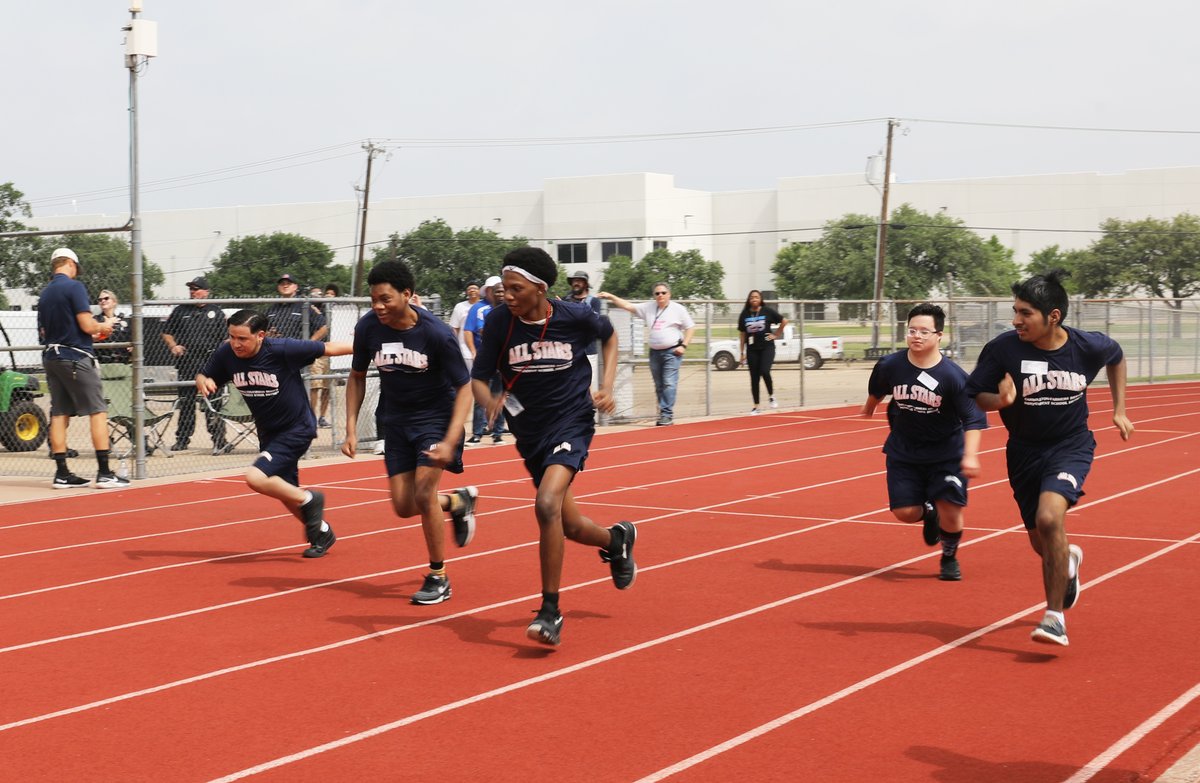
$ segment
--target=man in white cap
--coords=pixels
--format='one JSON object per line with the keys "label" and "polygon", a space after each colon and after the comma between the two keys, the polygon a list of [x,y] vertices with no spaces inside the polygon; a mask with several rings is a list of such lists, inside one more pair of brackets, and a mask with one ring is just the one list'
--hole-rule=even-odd
{"label": "man in white cap", "polygon": [[[500,277],[492,275],[485,280],[482,292],[483,298],[469,309],[463,328],[463,337],[473,360],[478,348],[482,343],[482,334],[486,317],[493,307],[501,303],[503,295],[503,284]],[[479,444],[485,432],[487,422],[482,407],[477,405],[474,412],[472,436],[467,440],[468,444]],[[504,430],[503,422],[498,419],[492,430],[493,443],[501,443]]]}
{"label": "man in white cap", "polygon": [[91,436],[98,464],[98,473],[94,486],[99,489],[128,487],[129,481],[116,475],[109,466],[110,445],[107,412],[93,341],[107,339],[112,333],[113,321],[98,322],[92,314],[87,289],[76,279],[80,273],[80,263],[76,254],[68,248],[58,248],[51,255],[52,279],[39,296],[38,321],[40,340],[44,346],[43,363],[51,398],[49,442],[52,456],[57,464],[52,486],[56,489],[86,488],[90,482],[70,472],[67,463],[67,429],[71,416],[88,416]]}

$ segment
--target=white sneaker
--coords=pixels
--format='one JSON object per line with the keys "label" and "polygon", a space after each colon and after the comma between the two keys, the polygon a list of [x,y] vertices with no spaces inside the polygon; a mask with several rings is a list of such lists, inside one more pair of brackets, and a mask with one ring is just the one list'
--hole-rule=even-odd
{"label": "white sneaker", "polygon": [[756,407],[751,409],[750,414],[751,415],[759,415],[760,413],[759,409]]}
{"label": "white sneaker", "polygon": [[130,486],[130,482],[127,478],[122,478],[111,472],[98,474],[95,483],[95,488],[99,489],[122,488]]}
{"label": "white sneaker", "polygon": [[769,404],[770,408],[774,409],[778,409],[778,404],[775,398],[773,396],[769,398]]}

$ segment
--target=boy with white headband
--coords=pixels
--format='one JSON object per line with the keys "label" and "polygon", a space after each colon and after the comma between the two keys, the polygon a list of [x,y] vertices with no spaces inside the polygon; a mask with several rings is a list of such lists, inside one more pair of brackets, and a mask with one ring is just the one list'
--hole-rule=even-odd
{"label": "boy with white headband", "polygon": [[[581,514],[570,487],[577,473],[583,469],[594,430],[594,408],[609,412],[615,407],[611,391],[615,377],[618,343],[611,323],[581,303],[547,300],[547,289],[557,280],[557,264],[542,249],[526,247],[509,252],[503,260],[504,306],[490,311],[472,371],[475,400],[486,407],[489,420],[503,414],[537,490],[535,509],[538,523],[543,605],[526,631],[529,638],[551,646],[559,643],[563,619],[558,604],[565,538],[600,549],[601,560],[609,563],[615,587],[623,590],[631,586],[637,574],[632,552],[637,532],[633,524],[624,520],[606,531]],[[591,370],[585,346],[599,339],[602,345],[603,376],[595,393],[590,390]],[[487,380],[498,370],[503,381],[503,391],[493,396]]]}

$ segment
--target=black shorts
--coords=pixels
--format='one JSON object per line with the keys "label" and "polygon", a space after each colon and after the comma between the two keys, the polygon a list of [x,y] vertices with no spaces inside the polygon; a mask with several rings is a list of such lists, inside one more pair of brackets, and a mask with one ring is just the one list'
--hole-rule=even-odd
{"label": "black shorts", "polygon": [[576,472],[582,471],[595,430],[594,420],[590,414],[570,420],[558,421],[544,431],[533,436],[516,433],[516,445],[535,486],[539,486],[548,466],[557,464],[566,466]]}
{"label": "black shorts", "polygon": [[[399,424],[382,423],[381,434],[385,442],[385,466],[389,477],[414,471],[419,466],[434,466],[425,450],[434,444],[443,441],[449,420],[432,420]],[[463,455],[464,435],[460,434],[456,442],[453,459],[444,466],[445,471],[460,475],[464,470]]]}
{"label": "black shorts", "polygon": [[316,436],[309,429],[288,431],[267,436],[260,433],[260,455],[252,465],[268,476],[279,476],[292,485],[299,487],[298,462],[308,450]]}
{"label": "black shorts", "polygon": [[1036,516],[1040,494],[1047,491],[1064,496],[1070,508],[1084,495],[1083,486],[1093,461],[1096,442],[1092,431],[1085,431],[1074,437],[1052,444],[1034,444],[1010,440],[1005,451],[1009,481],[1025,527],[1030,531],[1036,528]]}
{"label": "black shorts", "polygon": [[961,461],[957,459],[936,463],[916,463],[897,460],[888,455],[886,459],[889,503],[891,509],[922,505],[927,501],[944,500],[960,506],[967,506],[968,478],[961,473]]}

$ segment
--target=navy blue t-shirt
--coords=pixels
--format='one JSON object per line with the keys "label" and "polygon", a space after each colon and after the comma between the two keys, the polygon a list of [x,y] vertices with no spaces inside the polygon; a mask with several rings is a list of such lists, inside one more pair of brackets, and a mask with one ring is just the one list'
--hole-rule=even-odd
{"label": "navy blue t-shirt", "polygon": [[543,324],[526,323],[515,317],[507,306],[493,308],[487,317],[482,340],[471,371],[472,378],[487,381],[498,368],[506,385],[524,409],[517,417],[505,412],[507,423],[516,437],[536,437],[557,422],[579,415],[590,415],[594,408],[590,390],[591,367],[586,355],[586,346],[598,339],[605,340],[613,334],[613,326],[607,318],[597,315],[587,304],[553,301],[551,317]]}
{"label": "navy blue t-shirt", "polygon": [[289,302],[282,302],[271,305],[266,314],[268,319],[269,327],[277,332],[280,337],[296,339],[304,339],[304,325],[305,311],[307,307],[308,329],[309,334],[313,334],[326,324],[326,319],[320,310],[301,300]]}
{"label": "navy blue t-shirt", "polygon": [[307,432],[316,438],[316,422],[300,370],[325,353],[325,342],[279,338],[265,338],[256,356],[243,360],[234,354],[230,343],[221,343],[200,372],[219,385],[232,382],[242,395],[252,413],[261,438],[268,441],[282,432],[296,431]]}
{"label": "navy blue t-shirt", "polygon": [[82,283],[62,273],[56,273],[39,297],[37,316],[41,344],[67,346],[78,350],[57,351],[47,346],[42,356],[53,359],[75,360],[82,358],[79,351],[94,357],[93,338],[79,327],[77,314],[91,311],[87,290]]}
{"label": "navy blue t-shirt", "polygon": [[868,383],[868,393],[879,399],[889,395],[892,399],[886,411],[891,430],[882,450],[897,460],[918,463],[934,463],[961,459],[964,449],[964,429],[981,430],[987,428],[986,415],[966,393],[967,374],[960,366],[945,358],[931,368],[920,368],[909,362],[907,349],[886,355],[875,364]]}
{"label": "navy blue t-shirt", "polygon": [[423,309],[417,308],[418,320],[414,326],[405,330],[397,330],[380,322],[374,312],[368,312],[357,323],[354,330],[352,369],[364,373],[373,362],[379,372],[381,389],[380,414],[387,424],[430,420],[447,421],[452,412],[457,389],[470,380],[457,338],[449,327]]}
{"label": "navy blue t-shirt", "polygon": [[1016,387],[1016,401],[1000,411],[1001,418],[1013,439],[1031,443],[1055,442],[1088,431],[1088,409],[1085,389],[1103,367],[1119,363],[1124,356],[1120,345],[1102,332],[1089,332],[1063,327],[1068,333],[1068,340],[1057,350],[1045,351],[1020,340],[1016,331],[1002,333],[985,345],[969,380],[967,390],[972,397],[982,392],[995,393],[1005,373],[1011,374]]}

